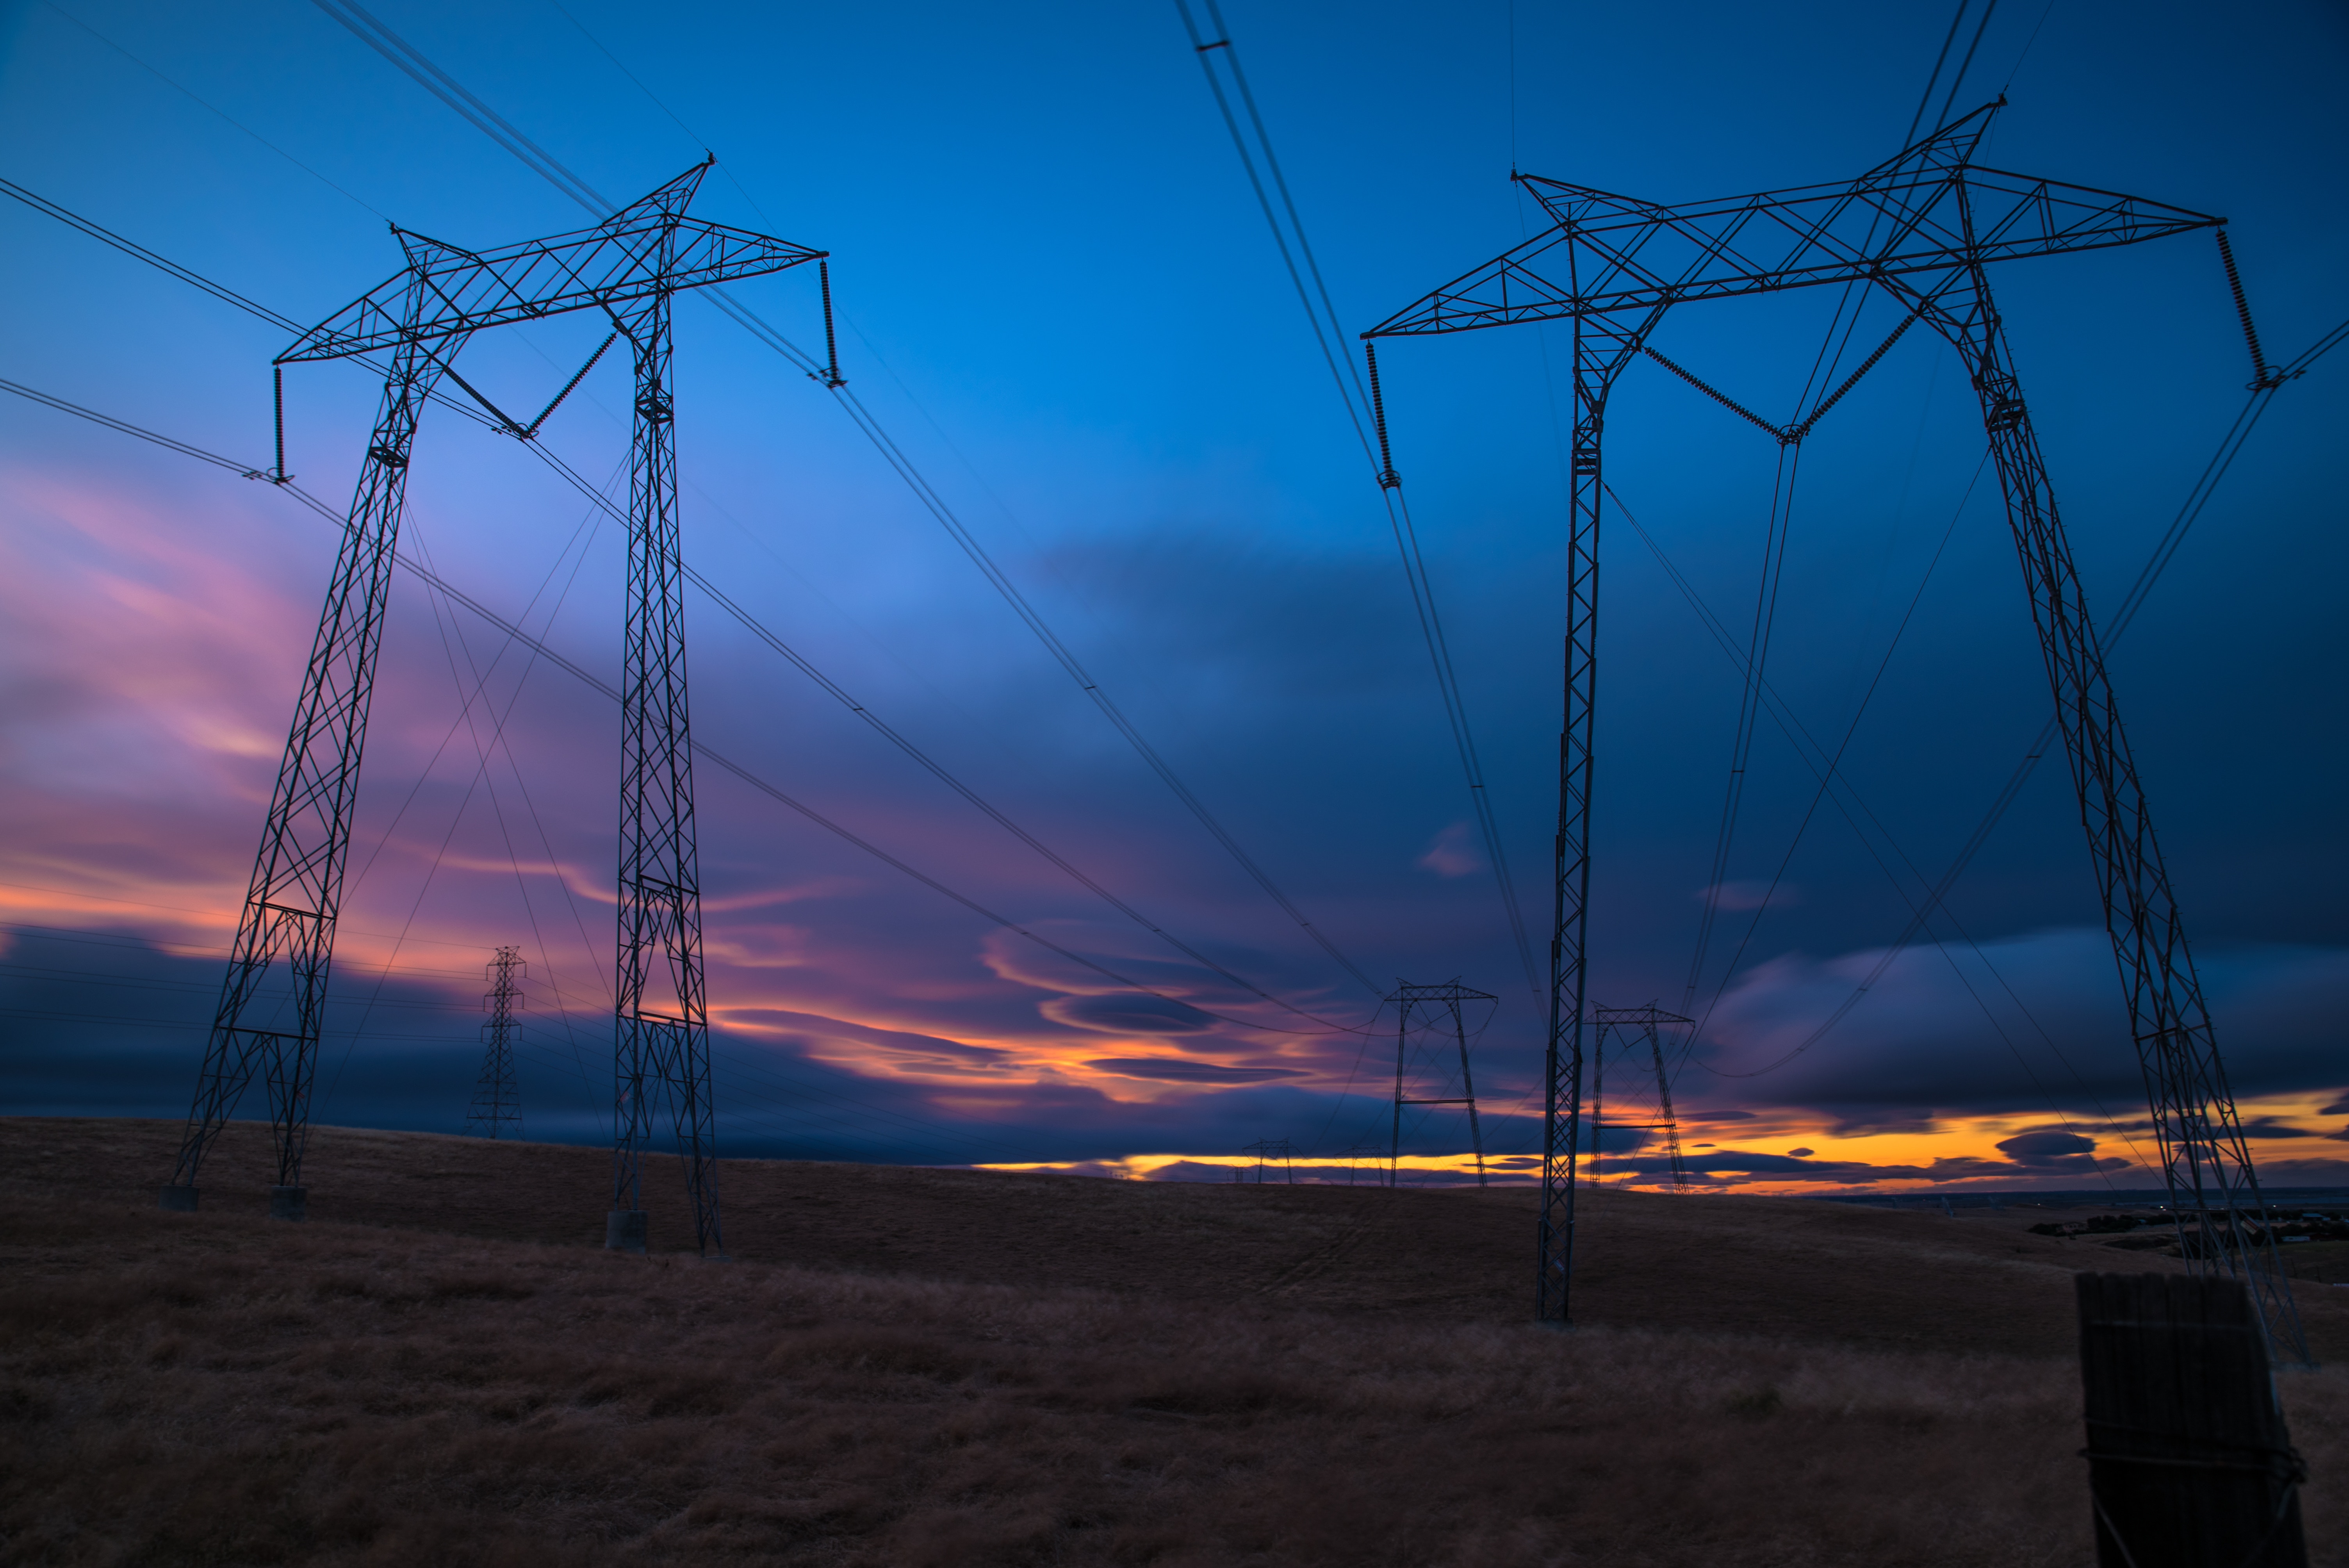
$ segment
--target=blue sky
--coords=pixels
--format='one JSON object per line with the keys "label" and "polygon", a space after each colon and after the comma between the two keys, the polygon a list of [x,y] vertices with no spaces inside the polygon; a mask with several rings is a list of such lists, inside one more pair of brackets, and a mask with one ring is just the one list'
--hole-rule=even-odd
{"label": "blue sky", "polygon": [[[623,199],[718,156],[700,214],[830,250],[854,387],[1182,775],[1325,931],[1381,983],[1456,975],[1502,998],[1480,1040],[1480,1089],[1516,1104],[1540,1034],[1469,817],[1385,521],[1172,5],[639,9],[383,0],[376,14],[607,195]],[[0,781],[22,826],[3,866],[15,943],[12,1099],[27,1109],[177,1113],[330,555],[318,521],[262,489],[28,404],[0,411],[0,505],[10,554]],[[1950,24],[1950,7],[1249,7],[1227,18],[1340,309],[1358,330],[1539,225],[1506,176],[1529,171],[1664,201],[1850,176],[1896,150]],[[1242,1142],[1351,1142],[1384,1117],[1353,1071],[1380,1049],[1125,1013],[1089,983],[706,769],[700,784],[714,1005],[744,1092],[732,1146],[909,1159],[1112,1161],[1231,1156]],[[820,390],[709,310],[678,312],[678,398],[689,557],[828,673],[990,799],[1218,961],[1307,1006],[1359,1024],[1375,1003],[1311,947],[1152,779]],[[574,227],[581,211],[305,0],[185,9],[104,0],[0,5],[0,173],[300,319],[346,304],[399,263],[386,222],[480,246]],[[2283,1130],[2263,1156],[2310,1169],[2337,1067],[2349,934],[2339,882],[2343,362],[2282,392],[2112,663],[2240,1087]],[[524,1082],[548,1134],[595,1138],[596,991],[607,964],[614,727],[603,700],[516,655],[490,682],[512,753],[481,787],[451,666],[496,651],[407,581],[388,630],[345,925],[338,1023],[349,1084],[324,1119],[440,1127],[462,1114],[476,985],[467,975],[502,941],[532,946],[545,1046]],[[1856,736],[1849,775],[1920,865],[1939,870],[2035,735],[2047,709],[2027,611],[1968,389],[1942,346],[1911,334],[1806,444],[1774,676],[1807,724],[1839,732],[1914,595],[1918,607]],[[2101,913],[2060,768],[2044,767],[1969,873],[1955,902],[1990,956],[1926,944],[1800,1066],[1753,1079],[1684,1074],[1683,1102],[1782,1145],[1826,1150],[1817,1179],[2042,1180],[1996,1146],[2056,1119],[2120,1160],[2138,1100]],[[2226,215],[2271,357],[2285,358],[2341,319],[2349,21],[2315,4],[2225,12],[2011,1],[1993,12],[1957,106],[2010,97],[1983,161]],[[1396,344],[1381,358],[1395,439],[1529,918],[1539,931],[1554,809],[1562,528],[1542,333],[1534,328]],[[2249,366],[2205,235],[2002,267],[1993,279],[2093,604],[2124,591],[2240,406]],[[1705,885],[1739,686],[1654,559],[1619,521],[1606,540],[1595,992],[1674,1003]],[[691,604],[697,734],[926,872],[1201,1006],[1239,1006],[918,773],[706,603]],[[265,459],[275,332],[11,202],[2,375],[242,459]],[[618,542],[578,535],[585,507],[504,442],[427,421],[406,537],[450,578],[599,672],[617,669]],[[1627,376],[1609,411],[1609,480],[1691,583],[1724,615],[1751,602],[1775,449],[1656,367]],[[1697,1062],[1739,1071],[1825,1014],[1906,910],[1840,821],[1814,825],[1739,969]],[[1765,412],[1799,386],[1831,302],[1795,295],[1687,308],[1667,322],[1664,351]],[[354,473],[374,391],[361,373],[301,366],[289,375],[289,466],[338,502]],[[575,318],[476,341],[465,373],[510,407],[534,407],[601,335]],[[1732,879],[1767,882],[1809,800],[1808,777],[1766,731],[1756,755]],[[625,370],[589,378],[546,439],[599,481],[625,457]],[[90,1026],[59,970],[147,974],[160,1013]],[[740,293],[803,343],[817,335],[813,279],[803,271]],[[1461,1144],[1432,1119],[1418,1134],[1431,1160]]]}

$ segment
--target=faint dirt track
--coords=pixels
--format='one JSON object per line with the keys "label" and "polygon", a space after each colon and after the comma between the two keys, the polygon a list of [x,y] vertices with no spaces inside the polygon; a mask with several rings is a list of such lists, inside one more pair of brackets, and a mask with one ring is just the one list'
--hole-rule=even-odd
{"label": "faint dirt track", "polygon": [[[2023,1233],[2032,1214],[1956,1220],[1787,1200],[1604,1194],[1583,1233],[1580,1331],[1561,1336],[1524,1325],[1529,1195],[1173,1184],[787,1162],[730,1162],[723,1175],[730,1267],[669,1254],[686,1222],[671,1169],[659,1171],[650,1260],[601,1253],[605,1156],[595,1150],[324,1129],[313,1142],[311,1223],[266,1222],[263,1128],[233,1129],[195,1217],[152,1210],[177,1124],[7,1119],[0,1132],[0,1562],[38,1563],[779,1562],[851,1564],[2076,1564],[2089,1557],[2069,1314],[2072,1270],[2178,1265]],[[2319,1562],[2338,1563],[2334,1480],[2349,1455],[2349,1378],[2330,1370],[2284,1378]],[[2349,1359],[2349,1309],[2302,1288],[2322,1353]]]}

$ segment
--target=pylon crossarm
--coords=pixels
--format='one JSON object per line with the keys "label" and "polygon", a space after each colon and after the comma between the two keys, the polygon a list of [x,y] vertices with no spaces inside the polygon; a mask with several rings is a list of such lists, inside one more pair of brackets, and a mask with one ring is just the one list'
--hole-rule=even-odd
{"label": "pylon crossarm", "polygon": [[1557,221],[1555,226],[1427,295],[1363,335],[1370,338],[1466,331],[1516,323],[1641,312],[1687,302],[1940,273],[1991,262],[2123,245],[2224,223],[2224,219],[2116,192],[1971,165],[1965,161],[1987,120],[1984,109],[1857,180],[1664,207],[1526,174],[1516,177]]}
{"label": "pylon crossarm", "polygon": [[[429,340],[465,331],[593,308],[616,311],[654,295],[781,271],[829,253],[726,225],[651,211],[619,228],[605,226],[475,253],[406,233],[414,264],[310,331],[277,357],[280,364],[325,360],[388,349],[407,339]],[[426,306],[413,323],[401,319],[411,284],[424,284]]]}

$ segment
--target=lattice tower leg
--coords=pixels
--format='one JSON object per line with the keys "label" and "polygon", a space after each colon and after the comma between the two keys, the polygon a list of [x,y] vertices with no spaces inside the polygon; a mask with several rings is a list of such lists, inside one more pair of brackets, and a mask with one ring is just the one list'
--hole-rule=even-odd
{"label": "lattice tower leg", "polygon": [[1650,1047],[1658,1087],[1660,1110],[1675,1192],[1683,1192],[1689,1188],[1689,1179],[1684,1161],[1671,1091],[1671,1085],[1661,1046],[1661,1033],[1651,1022],[1644,1030]]}
{"label": "lattice tower leg", "polygon": [[1978,393],[2057,709],[2129,1012],[2168,1189],[2193,1269],[2244,1278],[2274,1345],[2306,1360],[2305,1338],[2261,1199],[2256,1175],[2096,634],[1992,296],[1979,267],[1937,299],[1930,318],[1961,352]]}
{"label": "lattice tower leg", "polygon": [[1488,1186],[1481,1138],[1481,1131],[1465,1037],[1464,1015],[1461,1003],[1455,998],[1450,1005],[1454,1022],[1463,1080],[1463,1090],[1472,1139],[1472,1146],[1480,1189]]}
{"label": "lattice tower leg", "polygon": [[1602,1020],[1593,1026],[1587,1063],[1590,1070],[1590,1091],[1588,1101],[1588,1110],[1589,1149],[1587,1180],[1594,1189],[1603,1184],[1604,1071],[1611,1026]]}
{"label": "lattice tower leg", "polygon": [[656,1100],[666,1099],[694,1215],[696,1248],[722,1254],[701,940],[669,360],[670,298],[662,294],[617,321],[636,348],[636,394],[632,464],[628,597],[625,645],[616,977],[616,1134],[612,1208],[641,1214],[641,1166],[653,1135]]}
{"label": "lattice tower leg", "polygon": [[1575,408],[1570,449],[1568,560],[1558,830],[1555,842],[1554,917],[1550,960],[1550,1012],[1546,1052],[1543,1168],[1537,1241],[1536,1321],[1568,1322],[1587,985],[1599,528],[1601,500],[1600,438],[1608,389],[1662,314],[1661,307],[1629,329],[1599,317],[1574,323],[1573,369]]}
{"label": "lattice tower leg", "polygon": [[[397,348],[305,674],[171,1185],[191,1192],[205,1157],[258,1070],[269,1099],[279,1188],[301,1188],[313,1081],[367,717],[417,418],[441,366],[412,342]],[[290,981],[292,1018],[285,1018],[286,1000],[262,997],[263,981],[281,960]],[[452,359],[464,340],[462,335],[440,341],[441,360]]]}
{"label": "lattice tower leg", "polygon": [[1390,1188],[1396,1187],[1399,1178],[1400,1125],[1404,1099],[1405,1057],[1410,1016],[1413,1004],[1413,998],[1398,994],[1398,1028],[1388,1181]]}

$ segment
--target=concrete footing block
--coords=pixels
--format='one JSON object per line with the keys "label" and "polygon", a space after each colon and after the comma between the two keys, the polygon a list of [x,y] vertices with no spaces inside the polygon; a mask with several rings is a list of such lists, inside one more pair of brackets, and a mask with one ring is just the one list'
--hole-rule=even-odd
{"label": "concrete footing block", "polygon": [[277,1220],[302,1221],[306,1219],[307,1186],[273,1185],[270,1189],[270,1217]]}
{"label": "concrete footing block", "polygon": [[647,1212],[640,1210],[612,1210],[607,1213],[606,1249],[640,1254],[647,1252]]}
{"label": "concrete footing block", "polygon": [[162,1211],[179,1212],[196,1212],[199,1208],[199,1190],[194,1186],[164,1185],[159,1191],[159,1206]]}

